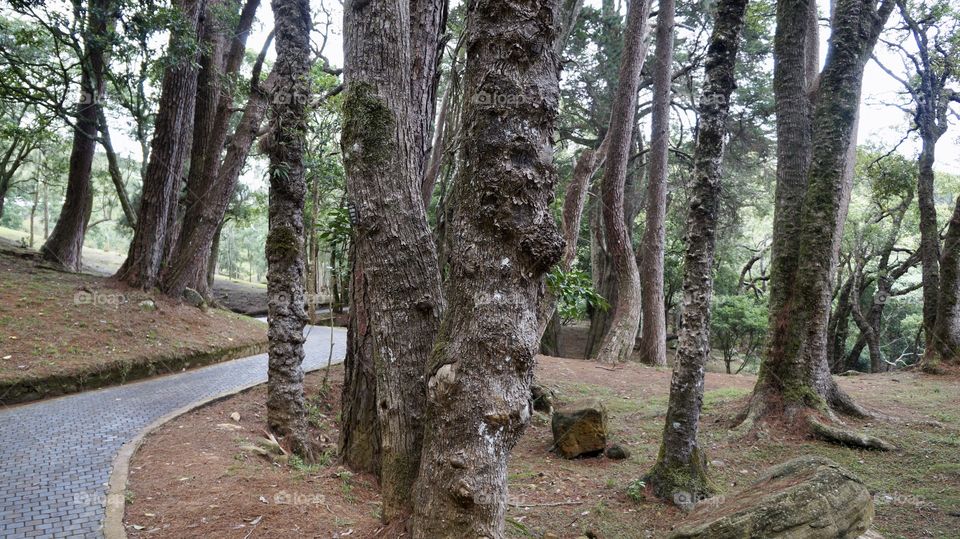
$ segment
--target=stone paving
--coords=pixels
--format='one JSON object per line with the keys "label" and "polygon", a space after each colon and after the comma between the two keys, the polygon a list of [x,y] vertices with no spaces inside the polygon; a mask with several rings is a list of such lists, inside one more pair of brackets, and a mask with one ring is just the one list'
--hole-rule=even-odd
{"label": "stone paving", "polygon": [[[147,425],[165,415],[190,404],[238,388],[266,381],[267,356],[263,354],[158,378],[0,410],[0,538],[78,538],[101,537],[108,481],[113,459],[123,444],[132,439]],[[330,348],[330,329],[308,325],[304,370],[314,370],[325,366]],[[340,363],[345,355],[346,331],[336,328],[334,335],[333,363]]]}

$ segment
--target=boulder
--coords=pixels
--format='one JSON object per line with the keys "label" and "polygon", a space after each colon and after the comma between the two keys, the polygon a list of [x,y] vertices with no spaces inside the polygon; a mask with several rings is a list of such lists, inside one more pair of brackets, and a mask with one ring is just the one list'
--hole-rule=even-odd
{"label": "boulder", "polygon": [[189,287],[184,289],[182,296],[185,303],[196,308],[204,308],[206,305],[205,299],[203,297],[199,292]]}
{"label": "boulder", "polygon": [[598,399],[588,399],[556,410],[553,414],[551,423],[555,449],[561,456],[570,459],[580,456],[595,456],[603,452],[606,446],[607,430],[607,415],[605,407]]}
{"label": "boulder", "polygon": [[618,444],[613,444],[605,450],[605,456],[610,459],[615,460],[621,460],[629,458],[631,454],[628,449]]}
{"label": "boulder", "polygon": [[770,468],[755,481],[740,491],[702,501],[696,505],[686,519],[679,524],[670,537],[678,539],[728,539],[751,537],[760,537],[772,539],[820,539],[857,538],[866,533],[874,516],[873,498],[860,479],[831,460],[817,456],[804,456]]}
{"label": "boulder", "polygon": [[531,387],[531,398],[533,409],[546,414],[551,414],[553,410],[554,392],[549,388],[534,383]]}

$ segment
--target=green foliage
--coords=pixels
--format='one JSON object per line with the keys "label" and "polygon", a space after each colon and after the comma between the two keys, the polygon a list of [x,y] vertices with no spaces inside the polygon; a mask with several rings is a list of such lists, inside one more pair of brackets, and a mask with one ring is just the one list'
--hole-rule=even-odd
{"label": "green foliage", "polygon": [[721,349],[728,373],[732,371],[731,364],[739,356],[745,363],[756,358],[760,347],[764,340],[767,328],[768,313],[766,304],[749,296],[741,295],[731,295],[714,297],[711,321],[711,332],[713,347]]}
{"label": "green foliage", "polygon": [[557,298],[557,312],[564,323],[574,319],[585,318],[588,309],[605,310],[609,308],[609,304],[593,287],[590,277],[583,271],[576,269],[565,272],[561,270],[559,266],[555,266],[547,276],[547,287]]}
{"label": "green foliage", "polygon": [[644,492],[646,488],[646,483],[641,479],[637,479],[628,484],[626,491],[628,497],[635,502],[642,502],[645,498]]}

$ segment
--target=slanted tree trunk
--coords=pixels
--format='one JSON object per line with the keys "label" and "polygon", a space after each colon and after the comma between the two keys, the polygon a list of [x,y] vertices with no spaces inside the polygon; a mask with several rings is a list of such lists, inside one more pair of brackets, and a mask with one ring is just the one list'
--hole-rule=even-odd
{"label": "slanted tree trunk", "polygon": [[735,87],[735,66],[741,31],[744,24],[747,0],[721,0],[717,6],[717,12],[705,59],[705,79],[699,105],[699,120],[694,163],[693,184],[687,221],[688,227],[684,265],[682,322],[672,380],[662,443],[656,464],[647,478],[658,496],[672,500],[679,505],[687,505],[713,493],[714,488],[708,476],[706,456],[697,439],[703,396],[705,366],[710,354],[710,315],[713,281],[717,219],[720,199],[724,142],[730,97]]}
{"label": "slanted tree trunk", "polygon": [[542,277],[561,257],[562,241],[548,208],[556,179],[551,141],[559,104],[559,59],[554,47],[559,31],[559,0],[514,1],[473,3],[468,13],[464,144],[460,156],[460,176],[454,185],[456,202],[451,223],[454,230],[447,295],[448,306],[428,369],[428,412],[420,474],[414,493],[413,537],[420,539],[450,537],[503,537],[507,497],[507,460],[531,415],[529,398],[537,341],[537,300]]}
{"label": "slanted tree trunk", "polygon": [[[183,221],[172,256],[163,275],[162,289],[169,295],[179,297],[188,286],[207,298],[211,296],[207,275],[213,242],[233,195],[240,172],[258,131],[266,108],[269,84],[260,85],[259,80],[264,55],[263,51],[254,66],[250,97],[228,145],[227,137],[234,108],[233,84],[223,85],[223,79],[236,75],[241,65],[247,37],[259,6],[259,0],[247,0],[239,14],[237,25],[228,29],[222,27],[224,21],[214,20],[207,23],[207,51],[201,63],[207,73],[197,81],[199,86],[196,102],[194,140],[202,137],[203,143],[193,147],[185,199]],[[230,46],[225,46],[227,32],[231,35]],[[209,17],[216,19],[211,8]],[[226,144],[226,155],[220,160]]]}
{"label": "slanted tree trunk", "polygon": [[597,354],[599,360],[610,363],[625,362],[632,353],[641,317],[640,278],[627,224],[624,218],[624,196],[641,70],[646,54],[650,1],[639,0],[629,5],[622,62],[608,130],[609,146],[601,187],[602,213],[606,240],[616,274],[617,288],[610,326],[600,344]]}
{"label": "slanted tree trunk", "polygon": [[[347,195],[359,217],[353,226],[357,265],[363,270],[364,294],[353,296],[354,306],[367,312],[371,329],[380,443],[380,478],[384,520],[388,522],[402,518],[412,510],[411,489],[419,468],[426,403],[425,371],[443,308],[438,261],[423,202],[422,187],[425,128],[414,115],[424,113],[419,99],[414,103],[409,96],[432,91],[424,87],[435,84],[433,67],[413,49],[438,46],[438,27],[422,36],[420,25],[439,24],[443,19],[428,18],[430,11],[446,9],[442,2],[430,2],[430,8],[398,0],[374,0],[346,5],[344,18],[345,84],[341,143],[347,175]],[[348,396],[347,401],[363,401],[368,397]],[[357,300],[368,300],[368,305],[358,306]]]}
{"label": "slanted tree trunk", "polygon": [[642,285],[642,323],[640,345],[640,361],[650,365],[666,365],[666,319],[664,295],[664,255],[666,231],[665,224],[666,216],[668,171],[668,159],[670,136],[670,116],[674,31],[674,0],[660,0],[657,17],[655,63],[653,70],[653,98],[651,126],[650,158],[646,206],[646,222],[639,253],[639,268]]}
{"label": "slanted tree trunk", "polygon": [[[175,219],[184,164],[189,153],[197,80],[196,57],[180,57],[176,63],[167,66],[164,72],[147,173],[143,184],[140,206],[137,212],[138,223],[125,261],[114,277],[133,287],[151,289],[158,283],[160,267],[172,233],[169,229],[171,220]],[[181,50],[195,40],[199,30],[199,19],[205,5],[205,0],[180,0],[174,4],[180,9],[185,25],[182,31],[172,32],[170,38],[170,49]]]}
{"label": "slanted tree trunk", "polygon": [[[806,169],[807,182],[803,199],[795,223],[799,225],[790,231],[797,235],[794,243],[776,234],[784,234],[784,227],[775,230],[774,247],[778,262],[772,285],[777,287],[776,302],[771,302],[771,340],[767,354],[762,363],[747,422],[774,417],[785,418],[791,426],[812,426],[817,420],[811,413],[826,406],[843,412],[861,415],[866,413],[841,392],[830,375],[826,359],[827,327],[843,223],[846,217],[852,178],[849,171],[864,65],[893,6],[892,0],[864,2],[857,0],[839,0],[835,5],[832,34],[825,68],[820,76],[812,127],[812,150],[809,158],[799,154],[778,163],[778,167],[802,166]],[[778,7],[777,43],[779,100],[782,95],[793,104],[804,100],[805,80],[797,74],[802,73],[804,61],[801,44],[805,42],[809,5],[805,2],[779,2]],[[791,207],[795,200],[783,203],[778,187],[777,213]],[[795,170],[783,170],[790,181],[798,180]],[[782,147],[788,140],[778,141],[778,151],[794,152]],[[778,103],[778,123],[791,116],[782,114]],[[786,96],[783,91],[788,80],[793,82]],[[783,256],[791,263],[785,266]]]}
{"label": "slanted tree trunk", "polygon": [[305,314],[304,301],[304,228],[303,215],[306,190],[304,167],[305,136],[311,92],[309,74],[312,62],[310,43],[311,20],[308,0],[272,0],[275,28],[277,58],[273,69],[276,76],[275,97],[270,106],[270,133],[262,146],[270,160],[269,232],[266,244],[268,295],[269,350],[267,417],[269,428],[287,441],[294,452],[308,458],[313,456],[308,438],[302,371]]}
{"label": "slanted tree trunk", "polygon": [[117,16],[116,7],[113,0],[90,0],[88,7],[86,26],[83,35],[84,57],[79,59],[81,67],[80,86],[80,97],[77,103],[65,198],[59,217],[53,231],[40,249],[42,257],[46,262],[69,271],[79,271],[81,267],[81,254],[88,221],[92,206],[93,190],[91,180],[91,173],[97,141],[98,123],[98,110],[105,91],[104,71],[106,66],[110,38]]}
{"label": "slanted tree trunk", "polygon": [[136,216],[126,192],[118,157],[113,146],[108,124],[101,104],[97,107],[98,123],[100,135],[100,142],[107,156],[108,162],[108,171],[117,193],[120,204],[128,225],[131,229],[135,229],[136,225]]}

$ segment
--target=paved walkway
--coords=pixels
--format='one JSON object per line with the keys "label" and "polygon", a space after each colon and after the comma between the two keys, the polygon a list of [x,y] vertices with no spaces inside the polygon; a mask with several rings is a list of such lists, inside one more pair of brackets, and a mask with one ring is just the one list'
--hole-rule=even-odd
{"label": "paved walkway", "polygon": [[[0,538],[45,537],[60,539],[79,537],[100,537],[109,476],[113,459],[122,445],[133,438],[147,425],[165,415],[190,404],[238,388],[266,381],[266,354],[227,362],[173,375],[0,410]],[[330,348],[330,328],[308,326],[304,370],[313,370],[325,366]],[[346,330],[336,329],[334,336],[333,363],[341,362],[345,352]]]}

